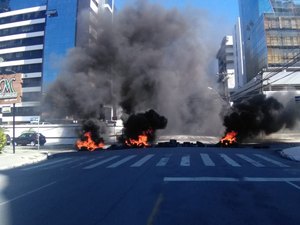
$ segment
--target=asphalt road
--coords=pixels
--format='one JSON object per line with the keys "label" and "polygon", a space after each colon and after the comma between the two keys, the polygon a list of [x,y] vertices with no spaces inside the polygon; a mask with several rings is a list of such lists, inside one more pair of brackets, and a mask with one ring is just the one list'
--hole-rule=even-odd
{"label": "asphalt road", "polygon": [[256,225],[295,225],[300,223],[299,205],[300,201],[300,164],[280,157],[274,149],[255,149],[181,148],[168,148],[164,149],[139,149],[118,151],[94,152],[78,152],[58,155],[44,162],[0,173],[0,225],[7,225],[182,225],[239,225],[243,224]]}

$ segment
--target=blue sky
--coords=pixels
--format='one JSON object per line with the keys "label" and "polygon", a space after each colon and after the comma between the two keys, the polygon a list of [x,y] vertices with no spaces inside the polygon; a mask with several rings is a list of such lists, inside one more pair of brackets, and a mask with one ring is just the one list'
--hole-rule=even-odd
{"label": "blue sky", "polygon": [[[227,25],[229,30],[230,28],[229,27],[233,27],[236,22],[238,15],[238,0],[148,0],[148,1],[160,4],[168,8],[173,8],[175,7],[180,9],[181,8],[189,7],[205,9],[206,10],[214,17],[216,21],[222,21],[222,24]],[[115,0],[115,4],[118,10],[122,9],[125,5],[134,1],[136,0]]]}

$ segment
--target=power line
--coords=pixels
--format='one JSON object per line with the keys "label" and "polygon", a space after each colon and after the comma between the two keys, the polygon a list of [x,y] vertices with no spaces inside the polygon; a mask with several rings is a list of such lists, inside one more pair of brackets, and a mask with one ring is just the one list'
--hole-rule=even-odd
{"label": "power line", "polygon": [[278,74],[284,70],[288,69],[290,67],[300,61],[300,52],[294,56],[291,60],[277,70],[270,74],[264,78],[259,80],[259,82],[257,82],[244,90],[243,90],[240,92],[232,95],[231,98],[237,98],[237,99],[241,97],[240,95],[249,90],[251,91],[255,91],[261,89],[262,86],[264,87],[269,85],[288,76],[289,76],[296,72],[297,71],[294,71],[291,73],[285,76],[280,78],[275,81],[264,86],[263,85],[261,86],[252,90],[252,88],[257,87],[255,86],[259,85],[265,81],[273,77]]}

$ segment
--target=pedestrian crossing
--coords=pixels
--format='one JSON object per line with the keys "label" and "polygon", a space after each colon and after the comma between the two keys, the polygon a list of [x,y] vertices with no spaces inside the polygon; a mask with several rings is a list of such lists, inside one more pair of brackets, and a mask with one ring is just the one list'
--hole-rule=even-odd
{"label": "pedestrian crossing", "polygon": [[216,167],[230,167],[234,168],[247,167],[259,168],[272,167],[276,167],[285,168],[290,166],[280,161],[280,158],[277,158],[271,155],[261,154],[244,154],[238,153],[234,154],[222,153],[194,153],[192,154],[152,154],[108,155],[103,155],[92,158],[87,156],[83,157],[76,157],[54,158],[42,163],[28,166],[21,168],[22,171],[28,171],[36,169],[40,169],[42,170],[59,168],[64,169],[77,169],[90,170],[100,168],[112,169],[122,167],[133,168],[137,168],[149,165],[156,168],[171,167],[179,167],[183,168],[196,167],[205,167],[209,168]]}

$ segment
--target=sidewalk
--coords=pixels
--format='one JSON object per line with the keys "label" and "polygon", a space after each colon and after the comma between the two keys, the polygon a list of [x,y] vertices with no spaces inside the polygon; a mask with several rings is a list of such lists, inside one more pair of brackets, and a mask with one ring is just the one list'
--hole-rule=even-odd
{"label": "sidewalk", "polygon": [[2,154],[0,154],[0,171],[14,168],[26,165],[31,164],[37,163],[47,159],[52,155],[65,152],[71,152],[76,151],[70,148],[62,148],[64,149],[55,148],[52,146],[46,147],[48,146],[41,148],[43,149],[37,149],[37,147],[28,147],[30,146],[19,147],[19,146],[15,148],[15,153],[14,155],[12,146],[7,146],[2,150]]}
{"label": "sidewalk", "polygon": [[284,157],[290,159],[294,161],[299,161],[300,163],[300,146],[296,146],[298,147],[286,148],[288,149],[284,149],[279,153]]}

